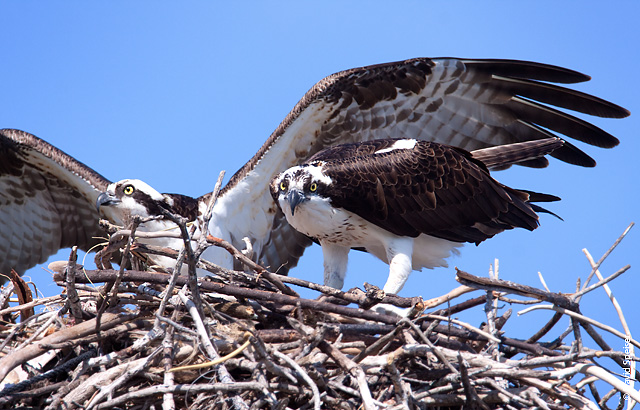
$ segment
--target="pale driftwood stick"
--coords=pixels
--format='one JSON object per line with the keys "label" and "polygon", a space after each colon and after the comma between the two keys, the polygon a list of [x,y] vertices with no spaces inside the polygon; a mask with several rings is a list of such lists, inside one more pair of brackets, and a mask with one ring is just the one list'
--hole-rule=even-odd
{"label": "pale driftwood stick", "polygon": [[396,401],[399,401],[406,409],[410,409],[409,404],[409,398],[411,395],[407,387],[407,384],[401,379],[401,374],[397,368],[394,364],[389,364],[388,368],[391,374],[391,378],[394,386],[394,391],[396,395]]}
{"label": "pale driftwood stick", "polygon": [[[602,409],[609,409],[606,407],[606,403],[615,395],[619,393],[620,393],[617,389],[611,389],[610,391],[605,394],[605,396],[603,396],[601,400],[598,400],[598,403]],[[621,398],[620,402],[622,402],[622,394],[621,394]],[[618,408],[622,408],[621,404],[620,406],[619,404]]]}
{"label": "pale driftwood stick", "polygon": [[452,373],[458,375],[458,371],[442,354],[438,347],[435,346],[428,338],[419,328],[415,323],[406,319],[403,319],[402,323],[405,323],[415,331],[421,339],[423,343],[429,346],[434,354],[440,360],[442,364],[449,368]]}
{"label": "pale driftwood stick", "polygon": [[[71,327],[66,328],[52,334],[42,339],[39,343],[31,345],[0,359],[0,381],[2,381],[11,370],[17,366],[29,360],[34,358],[47,351],[47,349],[42,348],[42,345],[60,343],[75,338],[84,337],[94,332],[97,320],[93,319]],[[136,315],[119,315],[107,312],[103,314],[102,328],[106,330],[122,323],[135,319]]]}
{"label": "pale driftwood stick", "polygon": [[[212,216],[213,208],[217,200],[225,173],[223,169],[219,174],[219,175],[208,203],[205,213],[200,221],[201,223],[200,229],[201,234],[197,241],[197,246],[194,255],[196,261],[199,261],[202,254],[207,248],[209,246],[206,239],[209,233],[209,223]],[[195,223],[189,235],[193,236],[197,227]]]}
{"label": "pale driftwood stick", "polygon": [[[167,371],[172,367],[175,354],[174,349],[174,339],[175,327],[167,328],[162,344],[163,351],[162,366],[164,370],[163,381],[163,385],[171,386],[175,384],[175,375]],[[175,410],[176,406],[173,393],[168,392],[163,394],[162,401],[162,410]],[[178,316],[179,309],[175,309],[173,312],[171,321],[174,323]],[[158,316],[159,319],[165,319],[164,317]],[[182,332],[187,329],[185,328]]]}
{"label": "pale driftwood stick", "polygon": [[3,309],[8,305],[10,296],[13,294],[14,286],[13,282],[8,282],[0,291],[0,309]]}
{"label": "pale driftwood stick", "polygon": [[[192,300],[187,298],[183,290],[177,293],[193,319],[199,334],[203,346],[210,359],[213,360],[220,358],[217,351],[210,340],[208,331],[202,320],[200,312],[196,307]],[[234,383],[235,381],[226,368],[224,364],[219,364],[216,369],[218,376],[223,383]],[[240,396],[237,395],[233,397],[234,406],[238,409],[248,409],[248,406]]]}
{"label": "pale driftwood stick", "polygon": [[208,203],[206,211],[203,217],[202,224],[200,230],[204,235],[202,236],[206,237],[208,233],[208,227],[212,214],[213,207],[217,200],[226,171],[221,169],[212,193]]}
{"label": "pale driftwood stick", "polygon": [[337,349],[325,341],[323,341],[318,344],[319,349],[332,358],[337,364],[356,378],[359,388],[361,397],[365,410],[374,410],[378,408],[372,396],[366,380],[365,374],[362,368]]}
{"label": "pale driftwood stick", "polygon": [[300,376],[309,386],[313,393],[314,410],[320,410],[321,406],[320,393],[317,386],[309,376],[307,372],[299,365],[292,359],[276,350],[273,350],[272,353],[274,356],[283,361],[293,368]]}
{"label": "pale driftwood stick", "polygon": [[[182,395],[203,392],[229,392],[240,393],[244,391],[260,391],[261,387],[259,383],[255,382],[237,382],[235,383],[211,383],[189,384],[179,384],[171,386],[158,385],[142,389],[119,396],[96,407],[96,410],[108,410],[126,403],[127,401],[137,399],[164,394],[170,392],[177,395],[180,394]],[[291,389],[297,391],[297,389],[293,389],[293,385]]]}
{"label": "pale driftwood stick", "polygon": [[267,347],[261,337],[259,335],[253,338],[256,340],[252,340],[256,355],[261,358],[263,363],[267,369],[280,377],[283,377],[288,380],[292,383],[297,383],[298,381],[294,375],[286,368],[282,367],[278,365],[270,359],[271,355],[269,352],[271,349]]}
{"label": "pale driftwood stick", "polygon": [[[140,217],[134,216],[132,219],[130,229],[132,233],[124,249],[122,256],[122,261],[115,280],[113,284],[108,284],[105,290],[106,295],[110,290],[114,289],[113,293],[111,294],[109,302],[111,305],[115,305],[119,286],[122,280],[122,275],[124,271],[124,267],[126,266],[126,261],[130,254],[130,249],[133,243],[135,232],[141,221]],[[102,301],[100,301],[98,309],[98,318],[100,317],[107,307],[107,300],[106,298]],[[100,328],[100,319],[96,323],[96,330],[99,334]]]}
{"label": "pale driftwood stick", "polygon": [[[614,243],[605,253],[598,261],[595,265],[585,281],[583,286],[585,289],[588,285],[595,272],[612,252],[620,243],[625,237],[635,224],[634,222],[631,222],[622,234],[618,237]],[[574,298],[579,301],[581,295]]]}
{"label": "pale driftwood stick", "polygon": [[86,407],[87,410],[93,409],[97,404],[101,402],[107,397],[112,397],[114,391],[121,387],[125,383],[132,378],[149,367],[155,360],[163,350],[161,347],[158,347],[148,356],[138,364],[130,368],[126,369],[124,373],[107,386],[100,388],[98,393],[93,397]]}
{"label": "pale driftwood stick", "polygon": [[608,277],[601,280],[599,282],[588,287],[585,287],[581,290],[573,295],[572,296],[579,299],[581,297],[585,294],[592,291],[597,288],[606,284],[624,273],[631,268],[630,264],[625,266]]}
{"label": "pale driftwood stick", "polygon": [[[628,325],[624,315],[621,307],[607,283],[603,283],[603,288],[607,294],[615,309],[617,313],[624,331],[630,340],[632,338],[631,331]],[[588,250],[586,248],[582,250],[589,262],[600,282],[603,282],[604,280],[603,276],[597,268],[597,265]],[[632,360],[629,364],[629,374],[636,374],[636,361]],[[630,344],[629,348],[632,356],[634,355],[634,346]]]}
{"label": "pale driftwood stick", "polygon": [[[523,396],[528,398],[533,401],[536,405],[545,410],[551,410],[551,407],[543,400],[539,397],[543,394],[536,388],[532,386],[527,387],[522,393]],[[562,406],[561,409],[565,409]]]}
{"label": "pale driftwood stick", "polygon": [[14,350],[19,350],[24,348],[27,346],[45,331],[48,330],[51,325],[57,319],[59,311],[53,311],[49,312],[45,312],[41,317],[48,317],[46,321],[41,325],[39,327],[34,333]]}
{"label": "pale driftwood stick", "polygon": [[[179,215],[174,214],[167,210],[161,209],[164,216],[178,226],[182,235],[183,242],[183,246],[180,251],[174,270],[174,274],[181,272],[182,262],[186,260],[188,271],[188,279],[187,283],[195,306],[198,310],[200,316],[204,316],[204,311],[202,306],[202,302],[196,271],[196,258],[191,243],[191,239],[186,227],[187,220]],[[187,255],[182,258],[179,255]]]}
{"label": "pale driftwood stick", "polygon": [[199,311],[196,307],[192,300],[188,299],[184,290],[178,291],[178,295],[190,314],[198,333],[200,341],[202,344],[210,360],[220,358],[210,339],[209,334],[203,321]]}
{"label": "pale driftwood stick", "polygon": [[[553,310],[579,320],[582,323],[588,323],[599,328],[615,335],[624,340],[626,339],[626,335],[615,329],[610,326],[606,325],[580,314],[557,306],[551,305],[536,305],[538,306],[533,306],[518,312],[518,315],[528,313],[531,311],[540,309]],[[633,345],[640,348],[640,342],[633,339],[628,339]]]}
{"label": "pale driftwood stick", "polygon": [[538,272],[538,276],[540,281],[544,288],[547,292],[550,292],[550,290],[546,283],[546,282],[541,272]]}
{"label": "pale driftwood stick", "polygon": [[[628,325],[623,313],[621,307],[607,283],[602,283],[603,288],[607,294],[613,305],[619,317],[623,329],[628,336],[631,336],[631,332]],[[592,267],[592,269],[596,267],[596,263],[589,252],[586,248],[582,249],[589,262]],[[596,275],[601,282],[605,279],[597,268],[595,271]]]}
{"label": "pale driftwood stick", "polygon": [[479,396],[475,388],[471,384],[469,377],[468,370],[466,367],[461,355],[458,355],[458,366],[460,375],[460,379],[462,383],[464,389],[465,395],[472,408],[478,407],[484,410],[490,410],[488,406]]}
{"label": "pale driftwood stick", "polygon": [[[9,334],[5,338],[4,342],[0,346],[0,352],[2,352],[7,345],[11,342],[18,332],[19,332],[32,322],[34,322],[43,315],[49,312],[44,312],[42,313],[33,315],[17,324],[13,326],[13,328]],[[22,309],[21,306],[17,306],[20,308]]]}
{"label": "pale driftwood stick", "polygon": [[81,403],[85,404],[89,400],[97,393],[100,387],[111,383],[124,373],[128,369],[137,366],[145,361],[145,357],[112,366],[102,371],[96,372],[92,374],[67,393],[61,400],[62,408],[76,408],[74,403]]}
{"label": "pale driftwood stick", "polygon": [[586,375],[594,376],[606,382],[616,389],[633,398],[636,402],[640,402],[640,392],[637,391],[614,376],[604,369],[593,364],[587,363],[577,363],[574,367],[578,368],[578,371]]}
{"label": "pale driftwood stick", "polygon": [[441,296],[424,301],[425,308],[428,309],[435,307],[441,304],[446,303],[464,294],[477,290],[477,289],[467,286],[462,285],[450,291],[446,294]]}
{"label": "pale driftwood stick", "polygon": [[159,316],[156,312],[155,316],[161,321],[168,324],[173,328],[174,328],[182,333],[184,333],[188,334],[192,336],[199,336],[199,333],[179,324],[173,320],[170,319],[162,316]]}

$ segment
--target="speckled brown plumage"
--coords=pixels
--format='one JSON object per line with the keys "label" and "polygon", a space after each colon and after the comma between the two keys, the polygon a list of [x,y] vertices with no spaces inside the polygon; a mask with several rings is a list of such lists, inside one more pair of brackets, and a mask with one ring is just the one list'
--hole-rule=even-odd
{"label": "speckled brown plumage", "polygon": [[478,243],[502,231],[518,227],[533,231],[538,225],[538,217],[528,202],[530,194],[504,186],[490,176],[486,166],[467,152],[461,149],[427,141],[417,141],[414,149],[394,149],[388,152],[376,153],[381,150],[388,149],[398,140],[389,139],[335,147],[320,153],[312,159],[322,161],[322,172],[333,180],[331,185],[318,184],[318,195],[329,197],[333,206],[345,209],[399,236],[416,237],[423,233],[456,242],[471,242]]}

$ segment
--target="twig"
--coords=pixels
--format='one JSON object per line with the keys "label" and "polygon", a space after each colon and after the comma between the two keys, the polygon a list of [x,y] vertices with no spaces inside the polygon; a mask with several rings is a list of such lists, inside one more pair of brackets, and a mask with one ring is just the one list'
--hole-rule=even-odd
{"label": "twig", "polygon": [[[44,353],[47,349],[41,346],[48,344],[57,344],[73,338],[86,336],[95,331],[96,319],[91,319],[75,326],[58,331],[44,338],[38,344],[33,344],[0,359],[0,381],[2,381],[11,370],[17,366]],[[135,315],[119,315],[106,312],[108,313],[103,314],[102,329],[108,329],[122,323],[126,322],[135,318]]]}
{"label": "twig", "polygon": [[77,322],[81,322],[83,318],[82,310],[80,306],[80,302],[77,291],[75,287],[75,275],[71,274],[76,271],[77,251],[77,246],[73,246],[70,254],[67,266],[66,265],[65,269],[67,296],[67,304],[71,311],[73,316]]}
{"label": "twig", "polygon": [[349,359],[337,349],[324,341],[317,344],[321,351],[330,356],[335,360],[337,364],[355,377],[357,381],[362,401],[366,410],[373,410],[377,408],[366,380],[365,374],[361,367]]}
{"label": "twig", "polygon": [[[622,234],[618,237],[614,243],[605,253],[596,264],[592,267],[592,271],[588,276],[583,286],[585,288],[587,287],[596,270],[598,270],[600,266],[604,261],[613,251],[620,243],[626,236],[636,223],[632,222],[628,226]],[[574,296],[574,299],[578,302],[582,294],[578,294],[578,296]]]}
{"label": "twig", "polygon": [[[609,332],[619,337],[624,340],[627,338],[626,335],[615,329],[610,326],[603,324],[585,316],[580,314],[557,306],[549,305],[539,305],[530,307],[518,312],[518,316],[535,310],[543,309],[550,310],[554,310],[560,313],[565,314],[573,318],[580,320],[580,322],[588,323],[599,328]],[[636,346],[636,347],[640,347],[640,343],[633,339],[629,339],[629,342]]]}
{"label": "twig", "polygon": [[438,315],[428,314],[424,315],[429,319],[432,319],[444,321],[456,324],[472,331],[481,335],[490,341],[497,343],[499,343],[502,341],[500,339],[488,333],[483,331],[478,328],[461,321],[447,317],[442,316]]}
{"label": "twig", "polygon": [[91,400],[87,406],[87,410],[91,410],[93,408],[105,398],[112,395],[112,393],[130,379],[150,366],[163,349],[158,347],[143,361],[136,366],[129,370],[129,369],[112,383],[104,388],[101,388],[99,393]]}
{"label": "twig", "polygon": [[174,372],[188,370],[192,370],[204,368],[211,367],[224,362],[236,356],[246,349],[250,345],[250,341],[247,336],[247,340],[239,347],[232,352],[226,355],[215,360],[197,364],[193,365],[183,366],[172,368],[167,371]]}
{"label": "twig", "polygon": [[95,410],[107,410],[123,404],[130,400],[162,394],[170,392],[174,394],[182,394],[202,392],[232,392],[255,391],[260,391],[261,387],[259,383],[255,382],[238,382],[234,383],[189,384],[179,384],[170,386],[158,385],[139,390],[119,396],[119,397],[97,406]]}
{"label": "twig", "polygon": [[456,280],[464,284],[481,289],[518,294],[522,296],[544,300],[567,309],[576,310],[578,305],[569,298],[561,294],[548,292],[528,286],[514,283],[509,281],[479,277],[457,269],[456,272]]}
{"label": "twig", "polygon": [[630,264],[625,266],[608,277],[600,280],[599,282],[588,287],[586,287],[572,295],[574,298],[578,299],[585,294],[590,292],[599,287],[604,285],[613,280],[624,273],[631,268]]}
{"label": "twig", "polygon": [[317,386],[309,376],[305,370],[292,359],[276,350],[273,350],[272,354],[292,367],[293,367],[303,380],[308,384],[311,389],[313,393],[314,409],[319,410],[321,409],[321,405],[320,394]]}

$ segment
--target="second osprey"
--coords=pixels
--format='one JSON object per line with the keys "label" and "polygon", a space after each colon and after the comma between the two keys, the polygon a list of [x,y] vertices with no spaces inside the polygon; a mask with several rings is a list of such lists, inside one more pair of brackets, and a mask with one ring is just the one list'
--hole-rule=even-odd
{"label": "second osprey", "polygon": [[553,196],[514,189],[501,184],[490,176],[488,168],[506,166],[514,162],[533,159],[549,153],[564,145],[560,139],[553,138],[537,141],[503,146],[469,152],[458,148],[433,142],[410,139],[387,139],[336,146],[320,152],[301,165],[290,168],[271,181],[271,194],[292,227],[321,243],[324,259],[324,284],[341,290],[346,274],[348,252],[353,248],[363,249],[390,265],[389,277],[383,289],[387,293],[398,294],[413,270],[447,266],[445,259],[465,242],[479,243],[503,231],[517,227],[533,230],[539,225],[537,211],[546,211],[530,202],[559,200]]}

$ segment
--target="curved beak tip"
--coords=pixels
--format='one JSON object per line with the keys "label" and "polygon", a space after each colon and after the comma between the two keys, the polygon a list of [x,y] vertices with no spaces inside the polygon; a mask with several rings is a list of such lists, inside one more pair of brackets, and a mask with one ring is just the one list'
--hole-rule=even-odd
{"label": "curved beak tip", "polygon": [[298,190],[291,190],[286,196],[287,202],[289,203],[291,211],[292,217],[295,213],[295,210],[298,205],[303,202],[307,199],[303,193]]}
{"label": "curved beak tip", "polygon": [[118,199],[110,195],[106,192],[101,192],[103,193],[100,193],[96,200],[96,209],[99,214],[100,210],[100,206],[108,206],[116,204],[120,202]]}

